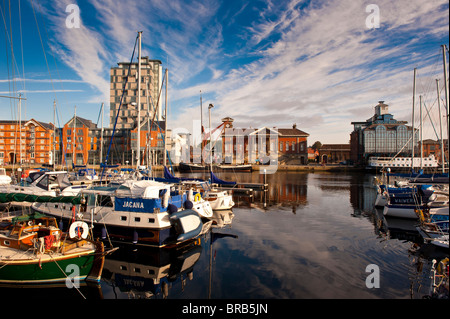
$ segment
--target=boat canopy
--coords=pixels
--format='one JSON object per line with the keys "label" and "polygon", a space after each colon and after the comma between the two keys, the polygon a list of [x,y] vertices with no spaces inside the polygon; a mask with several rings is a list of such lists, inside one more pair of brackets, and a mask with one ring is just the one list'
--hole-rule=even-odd
{"label": "boat canopy", "polygon": [[0,193],[0,203],[15,202],[55,202],[70,203],[74,205],[80,204],[82,198],[79,196],[56,196],[38,195],[19,193]]}
{"label": "boat canopy", "polygon": [[211,184],[229,185],[234,185],[237,183],[233,181],[225,181],[220,179],[216,176],[215,176],[213,172],[210,173],[211,177]]}
{"label": "boat canopy", "polygon": [[137,180],[139,181],[131,180],[127,180],[117,189],[117,193],[123,193],[124,190],[129,191],[129,195],[134,197],[151,198],[159,198],[161,194],[160,193],[161,190],[166,190],[164,191],[170,192],[171,184],[166,184],[149,180]]}

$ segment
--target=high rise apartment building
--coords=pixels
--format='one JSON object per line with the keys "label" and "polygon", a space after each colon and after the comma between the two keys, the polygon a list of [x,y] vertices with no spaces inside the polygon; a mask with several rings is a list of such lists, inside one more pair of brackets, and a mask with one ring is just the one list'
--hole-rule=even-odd
{"label": "high rise apartment building", "polygon": [[[118,114],[116,129],[132,129],[138,126],[136,124],[138,112],[137,104],[138,98],[138,62],[131,63],[127,62],[119,62],[117,67],[110,68],[110,127],[112,128],[116,120]],[[147,120],[148,114],[152,119],[156,109],[155,120],[163,120],[162,94],[160,94],[162,80],[162,69],[160,60],[151,60],[147,57],[141,57],[141,116],[141,123]],[[125,93],[123,97],[122,106],[120,105],[125,84]]]}

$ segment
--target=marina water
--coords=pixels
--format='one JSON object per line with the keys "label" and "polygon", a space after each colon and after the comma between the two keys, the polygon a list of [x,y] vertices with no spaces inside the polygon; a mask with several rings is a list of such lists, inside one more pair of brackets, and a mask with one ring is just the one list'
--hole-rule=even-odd
{"label": "marina water", "polygon": [[[53,296],[57,298],[118,299],[209,299],[245,299],[342,298],[421,299],[429,293],[431,260],[443,258],[448,252],[424,245],[415,229],[416,220],[385,219],[381,211],[374,208],[376,190],[373,185],[374,175],[361,173],[301,172],[278,172],[267,176],[268,191],[254,191],[252,195],[234,196],[235,205],[231,211],[222,212],[219,223],[194,243],[178,249],[158,249],[127,245],[120,247],[113,255],[107,256],[100,285],[80,287],[78,291],[64,287],[24,289],[1,288],[2,296],[27,295],[35,298]],[[264,176],[258,173],[227,173],[217,173],[220,178],[245,183],[262,183]],[[206,177],[197,172],[198,177]]]}

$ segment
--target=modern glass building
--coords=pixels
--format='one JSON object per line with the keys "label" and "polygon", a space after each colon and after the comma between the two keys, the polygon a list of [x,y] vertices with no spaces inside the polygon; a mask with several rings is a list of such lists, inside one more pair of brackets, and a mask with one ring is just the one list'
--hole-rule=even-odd
{"label": "modern glass building", "polygon": [[[366,164],[367,160],[370,156],[379,156],[386,157],[398,155],[399,156],[411,156],[412,148],[412,136],[413,128],[407,125],[407,121],[399,121],[395,120],[392,114],[388,113],[388,105],[384,101],[380,101],[375,107],[375,114],[370,118],[363,122],[352,122],[354,129],[350,136],[351,154],[351,158],[355,163]],[[414,128],[415,134],[415,147],[417,150],[418,134],[418,130]]]}

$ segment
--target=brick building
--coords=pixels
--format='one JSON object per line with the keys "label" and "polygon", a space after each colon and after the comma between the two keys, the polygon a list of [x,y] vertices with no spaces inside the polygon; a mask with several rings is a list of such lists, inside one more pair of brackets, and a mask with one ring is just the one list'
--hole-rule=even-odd
{"label": "brick building", "polygon": [[323,144],[319,151],[319,158],[321,163],[338,163],[349,160],[351,151],[350,150],[350,144]]}
{"label": "brick building", "polygon": [[224,157],[224,162],[229,163],[254,163],[267,160],[266,157],[280,161],[289,164],[307,164],[308,159],[307,140],[309,134],[302,131],[297,128],[295,123],[292,128],[277,128],[263,127],[258,129],[254,128],[234,128],[232,123],[233,119],[228,117],[221,120],[225,123],[225,132],[222,133],[222,153]]}
{"label": "brick building", "polygon": [[0,164],[10,164],[23,163],[52,164],[53,160],[52,156],[54,128],[53,124],[41,122],[32,119],[28,121],[22,121],[20,125],[18,121],[6,120],[0,121]]}
{"label": "brick building", "polygon": [[[419,151],[421,146],[423,147],[423,156],[426,157],[433,155],[438,161],[438,162],[442,164],[442,156],[441,145],[440,141],[437,141],[429,139],[425,139],[422,144],[419,140]],[[444,138],[443,142],[445,154],[444,155],[444,161],[448,161],[449,156],[448,149],[448,140]]]}

